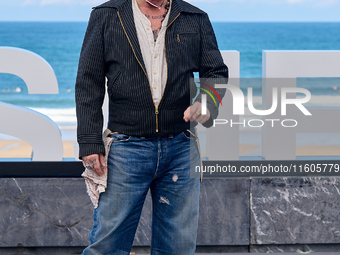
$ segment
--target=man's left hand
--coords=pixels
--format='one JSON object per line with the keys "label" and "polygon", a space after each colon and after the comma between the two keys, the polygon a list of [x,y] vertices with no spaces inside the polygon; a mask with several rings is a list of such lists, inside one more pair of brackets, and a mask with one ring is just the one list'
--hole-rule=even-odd
{"label": "man's left hand", "polygon": [[194,104],[190,106],[185,110],[183,119],[187,122],[190,121],[195,121],[202,124],[206,122],[210,117],[210,113],[208,109],[207,108],[207,113],[206,115],[202,115],[201,112],[201,103],[199,102],[195,102]]}

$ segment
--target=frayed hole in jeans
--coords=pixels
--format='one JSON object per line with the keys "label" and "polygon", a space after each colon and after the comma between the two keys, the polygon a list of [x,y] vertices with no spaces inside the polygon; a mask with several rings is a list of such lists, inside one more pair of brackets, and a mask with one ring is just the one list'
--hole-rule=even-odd
{"label": "frayed hole in jeans", "polygon": [[170,205],[170,201],[166,198],[161,196],[159,201],[160,203],[164,203]]}

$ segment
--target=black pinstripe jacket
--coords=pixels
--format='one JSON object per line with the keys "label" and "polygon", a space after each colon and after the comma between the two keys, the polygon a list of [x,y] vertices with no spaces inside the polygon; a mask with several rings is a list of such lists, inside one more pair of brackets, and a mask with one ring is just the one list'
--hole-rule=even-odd
{"label": "black pinstripe jacket", "polygon": [[[206,13],[182,0],[173,0],[165,38],[165,50],[168,69],[166,86],[159,106],[155,107],[135,28],[131,0],[112,0],[97,7],[92,11],[85,36],[80,57],[76,82],[76,106],[78,126],[77,135],[80,151],[80,157],[97,153],[105,153],[101,135],[103,124],[102,112],[101,108],[105,92],[105,76],[108,80],[109,108],[109,119],[108,128],[113,131],[117,131],[124,134],[141,136],[173,133],[183,131],[190,127],[190,123],[183,121],[183,113],[192,102],[192,98],[196,93],[196,88],[190,80],[193,76],[193,72],[199,72],[201,78],[219,78],[224,79],[228,77],[228,68],[224,65],[209,18]],[[212,126],[212,119],[216,118],[218,110],[208,95],[208,102],[207,107],[211,114],[211,118],[205,125]],[[220,97],[224,95],[224,90],[219,90]],[[199,96],[196,100],[200,100]]]}

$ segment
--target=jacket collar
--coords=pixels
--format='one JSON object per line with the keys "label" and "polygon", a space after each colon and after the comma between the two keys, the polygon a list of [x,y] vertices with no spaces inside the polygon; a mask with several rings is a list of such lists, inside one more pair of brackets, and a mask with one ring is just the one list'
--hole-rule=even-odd
{"label": "jacket collar", "polygon": [[[169,19],[168,24],[171,24],[173,21],[178,15],[178,14],[182,12],[195,13],[197,13],[201,14],[206,13],[196,7],[182,0],[172,0],[172,4],[171,11]],[[111,0],[103,4],[93,8],[93,9],[100,8],[116,8],[119,12],[124,13],[124,18],[127,17],[130,19],[133,19],[132,6],[132,0]]]}
{"label": "jacket collar", "polygon": [[[145,74],[147,75],[139,43],[135,26],[133,13],[132,6],[132,0],[112,0],[105,3],[94,8],[94,9],[103,8],[116,8],[122,26],[131,46],[135,56],[137,60],[140,64]],[[168,23],[168,27],[172,23],[181,12],[198,13],[204,13],[204,12],[188,3],[181,0],[172,0],[172,3],[170,15]]]}
{"label": "jacket collar", "polygon": [[[176,17],[180,11],[181,12],[184,11],[184,12],[195,13],[204,13],[203,11],[192,5],[182,0],[172,0],[172,12],[177,12],[174,17]],[[104,3],[96,7],[93,7],[93,9],[100,8],[117,8],[118,10],[125,5],[131,5],[131,0],[111,0],[109,1]]]}

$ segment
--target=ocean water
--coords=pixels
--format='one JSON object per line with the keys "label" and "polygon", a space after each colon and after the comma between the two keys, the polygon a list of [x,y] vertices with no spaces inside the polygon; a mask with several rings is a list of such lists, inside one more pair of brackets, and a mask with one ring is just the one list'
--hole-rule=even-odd
{"label": "ocean water", "polygon": [[[60,126],[74,126],[76,122],[75,115],[74,89],[79,55],[87,24],[86,22],[0,22],[0,46],[17,47],[31,51],[43,57],[53,68],[59,84],[59,95],[28,95],[26,85],[19,77],[9,74],[0,73],[0,101],[8,103],[31,108],[49,116]],[[220,50],[236,50],[240,52],[240,61],[241,65],[240,76],[246,78],[261,77],[262,69],[262,50],[340,50],[340,23],[244,23],[240,22],[234,23],[219,23],[213,23]],[[313,95],[324,96],[340,96],[340,92],[333,89],[334,85],[340,89],[340,79],[333,78],[326,83],[313,79],[308,81],[308,87]],[[254,84],[254,94],[260,97],[261,89],[261,84]],[[241,83],[241,88],[245,88],[246,84]]]}

